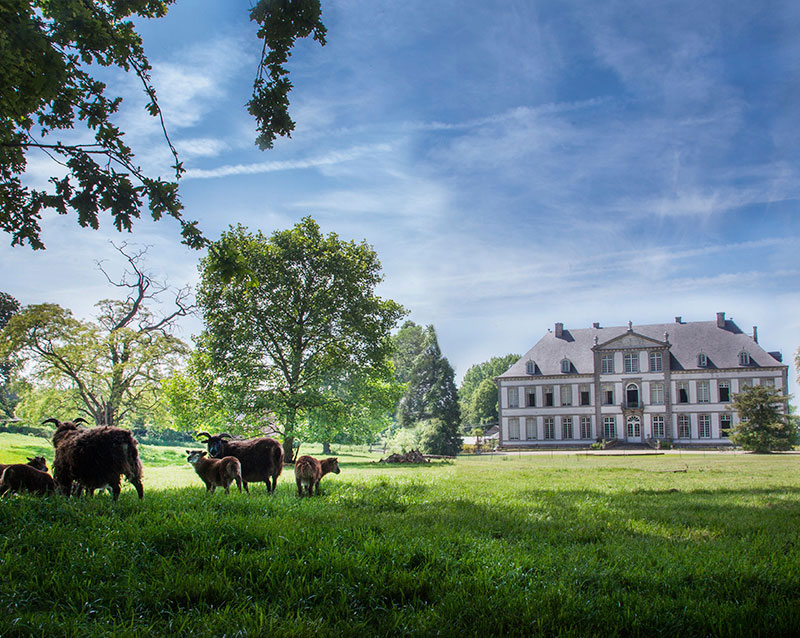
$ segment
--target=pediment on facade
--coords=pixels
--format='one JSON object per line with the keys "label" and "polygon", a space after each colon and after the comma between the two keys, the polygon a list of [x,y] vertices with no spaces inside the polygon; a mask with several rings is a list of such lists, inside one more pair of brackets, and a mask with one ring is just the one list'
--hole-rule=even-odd
{"label": "pediment on facade", "polygon": [[594,347],[599,350],[628,348],[649,348],[664,347],[667,343],[653,339],[633,332],[629,332]]}

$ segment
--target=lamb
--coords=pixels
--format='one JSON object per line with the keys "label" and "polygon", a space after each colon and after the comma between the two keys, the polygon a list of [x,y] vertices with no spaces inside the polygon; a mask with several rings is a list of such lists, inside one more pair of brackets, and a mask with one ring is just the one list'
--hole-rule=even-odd
{"label": "lamb", "polygon": [[298,493],[299,498],[303,496],[303,489],[305,488],[308,496],[312,496],[312,488],[318,496],[320,492],[320,480],[325,474],[332,473],[340,474],[340,469],[338,463],[338,458],[328,458],[321,461],[311,456],[304,455],[297,459],[295,466],[295,474]]}
{"label": "lamb", "polygon": [[[46,468],[44,471],[37,469],[30,464],[12,464],[5,467],[0,478],[0,495],[4,495],[8,491],[15,493],[21,491],[27,491],[35,494],[42,495],[55,491],[55,483],[52,477],[47,473]],[[38,459],[43,459],[43,457],[35,457]]]}
{"label": "lamb", "polygon": [[142,474],[142,465],[138,455],[137,442],[130,432],[120,428],[109,426],[89,428],[81,428],[74,422],[60,422],[55,419],[49,419],[44,422],[54,422],[57,427],[52,439],[55,450],[53,469],[54,478],[59,492],[68,498],[71,494],[73,482],[78,482],[88,491],[109,486],[116,502],[121,491],[120,482],[123,474],[136,489],[139,498],[143,499]]}
{"label": "lamb", "polygon": [[242,492],[241,464],[237,457],[227,456],[220,459],[204,458],[208,452],[200,450],[186,450],[189,462],[206,485],[207,492],[214,493],[218,485],[223,487],[226,494],[229,494],[229,488],[234,479],[240,493]]}
{"label": "lamb", "polygon": [[[38,456],[34,457],[27,457],[28,461],[27,465],[41,471],[48,472],[49,470],[47,465],[46,460],[43,456]],[[2,476],[3,471],[10,465],[0,463],[0,476]]]}
{"label": "lamb", "polygon": [[283,449],[279,442],[269,437],[261,437],[244,440],[225,440],[233,437],[227,433],[212,436],[206,432],[199,432],[195,435],[199,438],[204,436],[210,456],[216,458],[222,458],[226,456],[233,456],[240,460],[242,483],[245,491],[249,493],[248,482],[265,482],[269,494],[275,492],[278,477],[282,471],[284,454]]}

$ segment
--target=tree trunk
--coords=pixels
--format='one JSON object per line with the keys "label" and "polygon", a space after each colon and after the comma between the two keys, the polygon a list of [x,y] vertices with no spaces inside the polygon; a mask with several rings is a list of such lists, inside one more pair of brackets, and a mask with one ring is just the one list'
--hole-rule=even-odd
{"label": "tree trunk", "polygon": [[284,463],[290,464],[294,464],[294,448],[294,437],[290,436],[286,436],[283,443],[284,455]]}
{"label": "tree trunk", "polygon": [[331,452],[330,443],[326,441],[327,442],[323,442],[323,447],[322,454],[327,456],[331,455]]}

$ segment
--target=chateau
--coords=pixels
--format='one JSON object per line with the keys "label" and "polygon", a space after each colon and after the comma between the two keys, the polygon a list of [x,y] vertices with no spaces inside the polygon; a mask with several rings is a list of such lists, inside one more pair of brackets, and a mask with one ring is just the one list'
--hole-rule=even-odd
{"label": "chateau", "polygon": [[647,444],[664,438],[680,445],[728,445],[728,436],[738,417],[730,408],[732,395],[751,384],[771,385],[787,393],[788,371],[779,352],[767,352],[758,345],[757,327],[748,336],[721,311],[712,322],[684,322],[677,316],[674,323],[605,328],[595,323],[592,328],[569,330],[559,323],[506,372],[498,377],[500,438],[500,447],[586,446],[598,439]]}

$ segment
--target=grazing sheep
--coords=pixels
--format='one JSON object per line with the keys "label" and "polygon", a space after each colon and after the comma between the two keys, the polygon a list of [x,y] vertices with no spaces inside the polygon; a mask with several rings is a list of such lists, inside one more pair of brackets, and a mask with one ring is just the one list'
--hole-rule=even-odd
{"label": "grazing sheep", "polygon": [[61,423],[54,419],[47,420],[58,425],[53,437],[53,444],[55,448],[53,467],[54,478],[60,493],[67,497],[71,495],[73,482],[77,482],[90,492],[99,488],[110,487],[114,500],[118,499],[121,490],[120,483],[123,474],[136,489],[139,499],[143,498],[142,475],[142,465],[138,455],[137,442],[130,432],[120,428],[108,426],[89,428],[80,428],[73,422]]}
{"label": "grazing sheep", "polygon": [[[27,457],[28,462],[27,464],[35,469],[46,472],[50,471],[49,470],[46,460],[43,456],[38,456],[34,457]],[[0,475],[1,477],[3,472],[10,464],[0,464]]]}
{"label": "grazing sheep", "polygon": [[340,469],[338,463],[338,458],[328,458],[320,461],[313,457],[305,455],[297,459],[295,463],[295,475],[298,492],[298,496],[302,497],[304,487],[308,496],[312,496],[312,488],[317,495],[320,493],[320,481],[323,476],[329,473],[333,473],[340,474]]}
{"label": "grazing sheep", "polygon": [[15,493],[21,491],[27,491],[36,494],[43,495],[47,493],[55,491],[55,483],[52,477],[45,471],[39,470],[29,464],[12,464],[5,467],[0,478],[0,495],[4,495],[8,491]]}
{"label": "grazing sheep", "polygon": [[200,450],[186,450],[188,456],[187,460],[193,467],[205,484],[207,491],[213,494],[218,485],[223,487],[227,495],[230,485],[235,481],[240,494],[242,490],[241,465],[237,457],[229,456],[217,459],[204,458],[208,452]]}
{"label": "grazing sheep", "polygon": [[248,482],[265,482],[269,493],[274,493],[277,484],[277,480],[283,468],[283,449],[279,442],[269,437],[261,437],[245,440],[225,440],[233,438],[227,433],[212,436],[206,432],[199,432],[195,435],[202,441],[200,437],[204,436],[210,456],[216,458],[222,458],[226,456],[233,456],[239,459],[241,466],[242,483],[245,491],[249,493]]}

